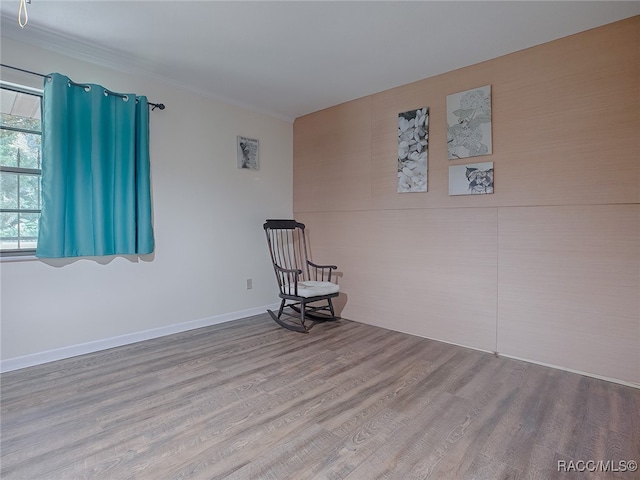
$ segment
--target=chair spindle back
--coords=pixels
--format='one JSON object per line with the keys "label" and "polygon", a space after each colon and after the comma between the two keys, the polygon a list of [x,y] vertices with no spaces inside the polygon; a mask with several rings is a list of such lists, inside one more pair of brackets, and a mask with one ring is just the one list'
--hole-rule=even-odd
{"label": "chair spindle back", "polygon": [[271,256],[279,286],[282,293],[292,293],[285,290],[299,281],[310,280],[307,247],[305,233],[305,225],[293,220],[267,220],[264,227]]}

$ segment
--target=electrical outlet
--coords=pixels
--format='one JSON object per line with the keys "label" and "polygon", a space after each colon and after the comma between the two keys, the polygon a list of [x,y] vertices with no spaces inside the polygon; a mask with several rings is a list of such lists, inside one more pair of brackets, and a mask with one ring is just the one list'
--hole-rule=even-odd
{"label": "electrical outlet", "polygon": [[247,279],[246,282],[246,289],[248,290],[252,289],[252,279]]}

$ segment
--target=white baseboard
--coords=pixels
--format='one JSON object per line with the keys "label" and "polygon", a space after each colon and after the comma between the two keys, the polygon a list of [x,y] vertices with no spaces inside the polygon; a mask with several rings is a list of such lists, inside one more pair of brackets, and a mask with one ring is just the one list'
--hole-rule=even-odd
{"label": "white baseboard", "polygon": [[[276,310],[280,307],[278,303],[191,321],[105,339],[8,359],[0,361],[0,373],[7,372],[99,351],[164,336],[241,319],[265,313],[267,309]],[[519,357],[498,353],[499,356],[527,362],[591,377],[640,389],[640,384],[603,376]],[[495,352],[446,341],[417,335],[425,338],[483,352],[497,354]],[[389,329],[385,327],[380,328]]]}
{"label": "white baseboard", "polygon": [[160,337],[195,329],[223,323],[265,313],[267,309],[279,309],[279,303],[268,305],[191,321],[104,339],[85,343],[7,359],[0,361],[0,369],[2,373],[73,357]]}

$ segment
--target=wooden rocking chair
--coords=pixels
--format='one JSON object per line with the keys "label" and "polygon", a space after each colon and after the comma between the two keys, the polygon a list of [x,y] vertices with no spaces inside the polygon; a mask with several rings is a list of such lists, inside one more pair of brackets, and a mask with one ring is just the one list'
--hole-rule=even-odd
{"label": "wooden rocking chair", "polygon": [[[318,265],[309,261],[305,233],[305,225],[294,220],[279,220],[269,219],[263,224],[280,292],[281,303],[277,316],[273,311],[267,310],[273,320],[283,327],[298,332],[308,333],[309,329],[305,323],[308,318],[315,321],[330,321],[337,320],[331,299],[338,296],[339,286],[331,281],[332,271],[338,268],[334,265]],[[284,314],[285,307],[289,307],[296,315]],[[310,305],[320,301],[320,305]]]}

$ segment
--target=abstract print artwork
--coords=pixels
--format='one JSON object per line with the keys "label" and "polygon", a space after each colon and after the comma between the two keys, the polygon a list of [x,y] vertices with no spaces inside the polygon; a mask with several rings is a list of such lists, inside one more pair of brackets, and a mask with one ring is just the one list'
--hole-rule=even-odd
{"label": "abstract print artwork", "polygon": [[483,162],[483,163],[449,166],[449,195],[490,194],[494,192],[494,175],[493,162]]}
{"label": "abstract print artwork", "polygon": [[491,107],[491,85],[482,87],[454,94],[448,95],[446,100],[448,129],[447,134],[448,160],[492,154]]}
{"label": "abstract print artwork", "polygon": [[258,155],[259,140],[238,136],[237,139],[237,156],[238,168],[242,169],[259,170]]}
{"label": "abstract print artwork", "polygon": [[425,107],[398,114],[398,162],[397,166],[398,188],[398,193],[415,192],[427,192],[428,128],[429,107]]}

